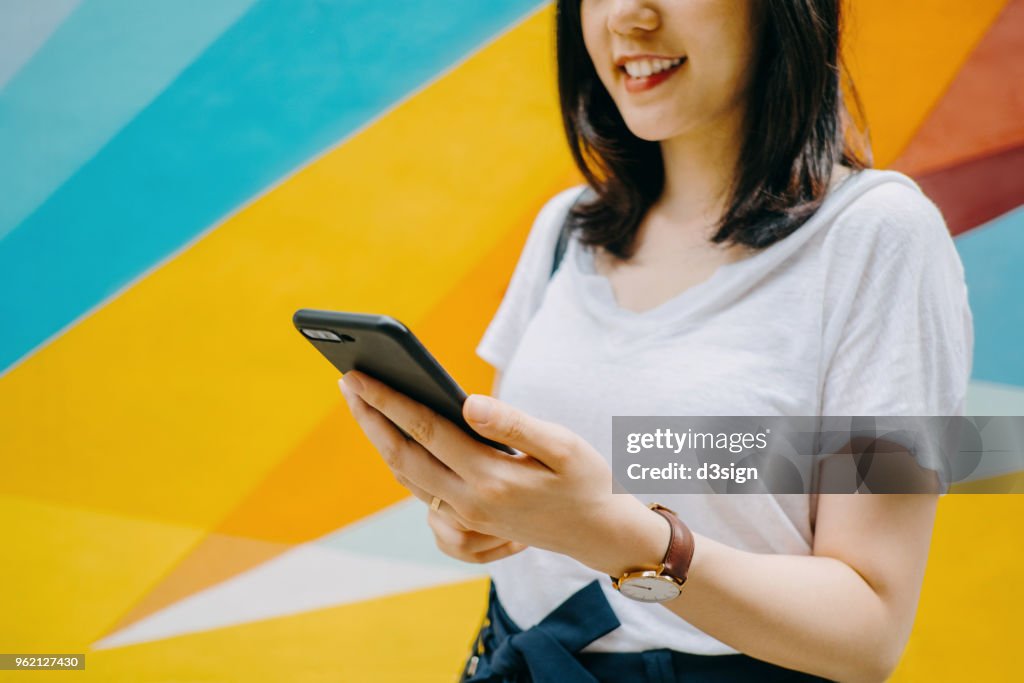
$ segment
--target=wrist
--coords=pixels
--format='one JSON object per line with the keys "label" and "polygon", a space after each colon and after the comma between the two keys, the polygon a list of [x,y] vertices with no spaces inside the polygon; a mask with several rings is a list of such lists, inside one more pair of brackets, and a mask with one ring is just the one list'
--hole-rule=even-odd
{"label": "wrist", "polygon": [[657,568],[664,558],[669,545],[671,531],[666,519],[632,496],[624,494],[613,494],[614,503],[606,507],[599,523],[599,531],[594,537],[595,541],[584,555],[576,558],[588,566],[606,575],[616,577],[639,567]]}

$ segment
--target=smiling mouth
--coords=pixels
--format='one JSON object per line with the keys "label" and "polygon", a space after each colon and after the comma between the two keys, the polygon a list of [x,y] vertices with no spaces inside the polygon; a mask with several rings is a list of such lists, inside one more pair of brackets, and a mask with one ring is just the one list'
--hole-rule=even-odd
{"label": "smiling mouth", "polygon": [[673,59],[642,59],[632,60],[620,66],[619,70],[630,78],[637,79],[647,78],[671,71],[679,67],[686,61],[686,56]]}
{"label": "smiling mouth", "polygon": [[625,76],[624,86],[629,93],[639,93],[655,87],[669,78],[687,62],[686,56],[673,59],[650,59],[632,60],[618,67],[619,71]]}

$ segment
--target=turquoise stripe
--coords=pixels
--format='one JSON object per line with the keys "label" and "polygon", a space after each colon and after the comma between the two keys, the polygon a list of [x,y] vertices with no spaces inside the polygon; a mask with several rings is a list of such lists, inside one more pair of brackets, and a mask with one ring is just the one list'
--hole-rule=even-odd
{"label": "turquoise stripe", "polygon": [[439,565],[463,571],[469,576],[483,574],[479,567],[459,561],[441,553],[426,522],[426,505],[414,498],[400,502],[329,534],[315,541],[317,545],[359,554],[430,565]]}
{"label": "turquoise stripe", "polygon": [[102,150],[0,243],[0,320],[15,321],[0,337],[0,368],[9,368],[14,362],[263,189],[364,124],[537,6],[536,0],[499,0],[433,3],[414,0],[328,2],[312,0],[266,0],[256,4]]}
{"label": "turquoise stripe", "polygon": [[44,3],[37,0],[4,0],[0,5],[0,93],[8,82],[39,49],[78,4],[80,0],[48,0]]}
{"label": "turquoise stripe", "polygon": [[1024,205],[986,224],[957,238],[956,243],[964,264],[970,302],[975,324],[975,349],[972,379],[1024,386],[1024,267]]}
{"label": "turquoise stripe", "polygon": [[[171,2],[141,2],[137,0],[86,0],[53,34],[47,42],[0,93],[0,182],[5,198],[0,203],[0,239],[14,229],[172,82],[203,50],[252,5],[254,0],[175,0]],[[55,4],[33,0],[33,17],[44,8],[51,12]]]}

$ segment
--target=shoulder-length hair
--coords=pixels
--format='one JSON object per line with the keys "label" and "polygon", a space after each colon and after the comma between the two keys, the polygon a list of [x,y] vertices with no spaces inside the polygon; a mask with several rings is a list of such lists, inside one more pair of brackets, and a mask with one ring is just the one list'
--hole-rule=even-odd
{"label": "shoulder-length hair", "polygon": [[[728,204],[711,241],[738,243],[761,249],[791,234],[812,216],[825,198],[835,162],[859,171],[871,165],[870,145],[859,99],[840,56],[841,0],[754,0],[759,6],[757,50],[746,109],[745,132]],[[600,246],[622,259],[633,253],[636,230],[648,209],[661,194],[665,178],[660,143],[638,138],[628,129],[612,99],[597,74],[583,42],[579,0],[558,0],[556,12],[557,75],[563,125],[575,163],[597,196],[592,201],[576,203],[569,220],[585,245]],[[856,119],[848,109],[843,97],[844,85],[855,106]]]}

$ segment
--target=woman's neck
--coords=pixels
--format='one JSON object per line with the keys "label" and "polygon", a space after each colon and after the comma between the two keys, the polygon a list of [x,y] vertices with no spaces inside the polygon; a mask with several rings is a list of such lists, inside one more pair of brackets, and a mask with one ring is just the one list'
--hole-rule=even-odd
{"label": "woman's neck", "polygon": [[665,173],[664,192],[655,204],[659,213],[672,217],[682,225],[714,225],[725,210],[736,171],[742,137],[742,123],[735,114],[731,120],[724,120],[713,126],[707,126],[661,141],[661,147]]}

